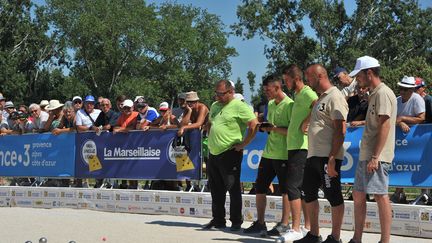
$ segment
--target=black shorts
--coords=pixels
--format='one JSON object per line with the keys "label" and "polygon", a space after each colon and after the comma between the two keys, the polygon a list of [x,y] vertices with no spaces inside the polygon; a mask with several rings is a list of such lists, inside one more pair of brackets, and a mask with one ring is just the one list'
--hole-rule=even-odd
{"label": "black shorts", "polygon": [[330,203],[332,207],[338,206],[343,204],[343,199],[340,180],[341,168],[342,160],[336,160],[336,168],[335,168],[338,173],[338,177],[328,177],[327,171],[328,157],[311,157],[307,159],[307,160],[304,172],[303,186],[302,186],[305,196],[304,200],[308,203],[314,201],[318,199],[318,189],[322,186],[326,198]]}
{"label": "black shorts", "polygon": [[290,201],[302,198],[301,197],[301,193],[303,180],[304,170],[307,158],[307,150],[303,149],[298,150],[288,150],[288,159],[287,163],[288,167],[287,176],[287,190],[288,198]]}
{"label": "black shorts", "polygon": [[288,174],[287,166],[287,160],[270,159],[262,157],[259,164],[257,177],[256,182],[256,194],[266,194],[269,186],[275,177],[277,175],[279,182],[279,189],[282,194],[287,194],[287,172]]}

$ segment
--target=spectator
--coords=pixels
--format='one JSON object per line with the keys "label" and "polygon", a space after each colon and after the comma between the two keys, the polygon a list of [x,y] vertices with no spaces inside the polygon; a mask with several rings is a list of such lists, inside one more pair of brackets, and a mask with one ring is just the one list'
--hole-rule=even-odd
{"label": "spectator", "polygon": [[12,130],[10,129],[8,124],[4,117],[0,114],[0,136],[7,135],[12,133]]}
{"label": "spectator", "polygon": [[12,120],[10,116],[14,111],[15,113],[15,107],[12,101],[7,101],[4,106],[7,115],[3,117],[5,117],[7,118],[7,122],[10,128],[13,128],[15,124],[16,124],[14,120]]}
{"label": "spectator", "polygon": [[122,112],[117,121],[117,123],[113,130],[114,133],[123,132],[127,132],[131,130],[134,130],[136,126],[139,113],[135,111],[133,111],[133,104],[132,100],[128,99],[123,102],[121,106],[122,108]]}
{"label": "spectator", "polygon": [[5,109],[5,104],[6,100],[4,96],[1,93],[0,95],[0,113],[1,111],[0,115],[2,115],[4,119],[8,119],[7,118],[9,114]]}
{"label": "spectator", "polygon": [[186,130],[193,129],[199,129],[204,125],[207,123],[209,110],[207,106],[199,101],[199,98],[196,92],[192,91],[186,93],[186,98],[185,98],[187,105],[187,106],[191,108],[191,112],[188,112],[183,118],[178,131],[178,136],[182,136]]}
{"label": "spectator", "polygon": [[31,115],[33,118],[33,123],[35,131],[34,132],[43,132],[46,130],[44,130],[46,122],[48,121],[49,115],[47,112],[41,110],[40,106],[37,104],[34,103],[29,106],[29,107],[31,114]]}
{"label": "spectator", "polygon": [[81,108],[82,110],[82,98],[79,96],[74,96],[72,100],[74,107],[75,113],[77,113]]}
{"label": "spectator", "polygon": [[13,130],[12,134],[17,134],[32,133],[34,130],[34,123],[28,120],[28,115],[18,111],[15,111],[11,114],[10,115],[11,119],[13,120],[15,124]]}
{"label": "spectator", "polygon": [[145,100],[142,96],[140,96],[135,99],[135,107],[138,112],[139,112],[139,116],[137,118],[137,125],[136,129],[141,130],[148,130],[150,125],[159,115],[156,109],[148,105]]}
{"label": "spectator", "polygon": [[432,123],[432,96],[427,93],[426,90],[426,85],[425,81],[421,78],[417,77],[416,80],[416,92],[424,99],[425,103],[425,110],[426,114],[425,115],[425,123]]}
{"label": "spectator", "polygon": [[103,129],[102,128],[101,126],[96,126],[95,122],[98,118],[101,113],[101,110],[97,109],[94,108],[95,102],[95,98],[91,95],[89,95],[85,97],[84,104],[84,108],[78,111],[76,115],[76,124],[78,132],[91,131],[99,132]]}
{"label": "spectator", "polygon": [[172,113],[167,102],[162,102],[159,106],[159,111],[161,114],[158,118],[153,121],[150,126],[155,128],[159,128],[164,130],[172,128],[177,128],[179,124],[178,120],[176,118]]}
{"label": "spectator", "polygon": [[44,131],[51,131],[59,126],[61,122],[63,116],[62,107],[65,105],[61,103],[60,104],[59,100],[50,100],[49,105],[46,106],[46,110],[48,111],[49,115],[49,117],[44,127]]}
{"label": "spectator", "polygon": [[31,115],[30,112],[29,107],[23,104],[21,105],[19,105],[18,110],[19,111],[28,115],[28,119],[31,121],[33,121],[33,117],[29,116]]}
{"label": "spectator", "polygon": [[101,106],[100,105],[102,101],[104,98],[105,97],[99,96],[98,99],[97,103],[95,105],[95,109],[101,109]]}
{"label": "spectator", "polygon": [[112,109],[111,101],[107,98],[103,98],[100,103],[100,105],[102,112],[101,114],[96,121],[96,125],[103,125],[105,131],[106,130],[113,131],[113,129],[117,123],[118,117],[119,119],[120,114]]}
{"label": "spectator", "polygon": [[39,105],[41,110],[47,112],[46,107],[46,106],[50,105],[49,104],[48,100],[42,100]]}
{"label": "spectator", "polygon": [[396,122],[400,127],[404,133],[409,133],[410,129],[409,125],[423,123],[425,119],[425,102],[423,98],[417,93],[415,91],[416,86],[414,77],[409,77],[405,76],[398,84],[400,93],[400,95],[397,99],[397,120]]}
{"label": "spectator", "polygon": [[353,96],[355,93],[357,82],[355,78],[349,76],[347,71],[345,68],[341,67],[336,67],[334,71],[334,75],[333,77],[336,82],[342,87],[341,91],[343,95],[347,98]]}
{"label": "spectator", "polygon": [[58,135],[62,133],[65,133],[72,132],[76,131],[75,120],[75,112],[73,103],[70,101],[66,101],[62,109],[63,111],[63,116],[60,123],[57,127],[52,130],[53,135]]}
{"label": "spectator", "polygon": [[116,106],[118,113],[119,111],[119,116],[122,111],[122,107],[123,103],[126,99],[126,96],[125,95],[121,95],[117,97],[116,100]]}
{"label": "spectator", "polygon": [[356,95],[349,97],[347,101],[349,109],[348,117],[347,118],[347,122],[350,123],[350,126],[358,126],[365,125],[365,120],[367,112],[368,106],[368,92],[369,88],[367,87],[363,87],[362,88],[360,84],[357,84],[356,89]]}
{"label": "spectator", "polygon": [[179,107],[172,109],[172,114],[175,115],[179,123],[181,123],[182,119],[184,114],[188,112],[188,110],[192,110],[187,106],[185,99],[186,97],[186,93],[179,93],[177,97],[177,102]]}

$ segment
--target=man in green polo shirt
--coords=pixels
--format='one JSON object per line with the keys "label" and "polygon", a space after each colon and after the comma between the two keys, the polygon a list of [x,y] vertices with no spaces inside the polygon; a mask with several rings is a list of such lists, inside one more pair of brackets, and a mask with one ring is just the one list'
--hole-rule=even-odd
{"label": "man in green polo shirt", "polygon": [[[288,169],[287,162],[286,136],[288,126],[290,123],[293,101],[282,91],[282,77],[278,75],[269,75],[264,81],[267,87],[267,93],[270,99],[268,106],[268,110],[267,117],[268,123],[262,123],[260,129],[269,133],[259,166],[256,181],[256,195],[257,221],[253,222],[251,226],[243,231],[246,233],[253,234],[259,234],[263,236],[269,235],[278,236],[288,230],[289,212],[287,193],[287,183],[288,179],[287,174]],[[283,212],[281,222],[276,225],[271,231],[267,232],[265,221],[266,193],[276,174],[279,181],[279,186],[283,199]]]}
{"label": "man in green polo shirt", "polygon": [[308,150],[308,143],[307,132],[311,110],[318,98],[317,94],[308,86],[303,83],[303,72],[297,65],[293,64],[284,68],[282,71],[286,87],[290,90],[295,92],[294,103],[291,115],[291,121],[289,125],[286,143],[287,143],[288,159],[287,163],[289,168],[288,172],[288,196],[290,204],[292,219],[292,229],[290,230],[280,238],[281,242],[298,240],[302,238],[307,230],[310,226],[307,211],[304,209],[305,228],[301,230],[300,225],[301,209],[302,205],[301,196],[301,188],[303,181],[304,168],[306,163]]}
{"label": "man in green polo shirt", "polygon": [[[258,121],[253,112],[246,103],[234,98],[234,88],[229,80],[222,80],[217,83],[215,92],[217,101],[212,104],[209,113],[209,127],[208,146],[210,154],[207,169],[212,200],[212,215],[213,219],[203,229],[220,228],[224,228],[226,223],[225,216],[225,204],[226,192],[229,191],[230,195],[230,220],[232,223],[231,230],[235,231],[240,230],[243,222],[242,211],[242,202],[240,182],[241,163],[243,156],[243,150],[245,146],[251,142],[256,133]],[[247,134],[245,137],[246,128],[248,128]]]}

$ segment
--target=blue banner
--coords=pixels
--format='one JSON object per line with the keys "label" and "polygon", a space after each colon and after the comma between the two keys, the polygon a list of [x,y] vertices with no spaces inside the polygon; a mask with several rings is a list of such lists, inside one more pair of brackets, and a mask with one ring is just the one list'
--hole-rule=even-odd
{"label": "blue banner", "polygon": [[159,131],[153,130],[144,132],[138,131],[114,134],[105,132],[98,136],[94,133],[83,133],[77,134],[76,165],[76,178],[111,178],[134,179],[199,179],[201,170],[201,134],[199,130],[194,130],[187,133],[186,142],[190,148],[189,152],[182,146],[172,146],[176,136],[176,130]]}
{"label": "blue banner", "polygon": [[[412,126],[409,133],[405,134],[397,127],[396,131],[395,150],[395,155],[390,172],[390,186],[399,186],[432,187],[432,126],[425,124]],[[355,170],[359,157],[359,148],[363,131],[363,127],[348,127],[344,143],[345,155],[342,167],[342,183],[354,183]],[[245,182],[254,182],[256,178],[257,169],[267,137],[267,133],[258,133],[253,142],[245,148],[242,166],[242,173],[241,180]]]}
{"label": "blue banner", "polygon": [[36,134],[0,136],[0,176],[35,177],[41,176],[46,177],[73,177],[75,165],[75,134],[63,134],[56,136],[49,133],[45,134]]}

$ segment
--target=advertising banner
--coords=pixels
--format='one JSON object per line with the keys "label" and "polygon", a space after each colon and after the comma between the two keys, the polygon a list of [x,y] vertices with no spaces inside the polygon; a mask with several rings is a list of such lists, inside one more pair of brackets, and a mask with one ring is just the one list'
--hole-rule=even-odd
{"label": "advertising banner", "polygon": [[81,178],[112,178],[135,179],[200,179],[201,161],[200,157],[201,145],[201,136],[200,131],[194,130],[188,133],[186,146],[175,146],[176,131],[172,130],[162,131],[154,131],[150,130],[145,132],[134,132],[113,134],[105,132],[98,136],[94,133],[83,133],[77,134],[76,165],[76,177]]}
{"label": "advertising banner", "polygon": [[48,177],[73,177],[75,166],[75,134],[62,134],[57,136],[47,133],[45,134],[13,135],[7,136],[0,136],[0,176],[33,177],[41,176]]}
{"label": "advertising banner", "polygon": [[[390,186],[399,186],[432,187],[432,141],[431,134],[432,126],[426,124],[411,126],[409,133],[403,133],[398,127],[396,128],[395,151],[395,156],[390,171]],[[359,152],[363,131],[363,127],[348,127],[344,143],[345,155],[341,170],[342,170],[342,183],[354,183],[355,169],[359,159]],[[251,144],[246,147],[244,151],[241,180],[244,182],[254,182],[256,177],[257,170],[261,156],[267,137],[267,133],[258,133],[256,137]]]}

